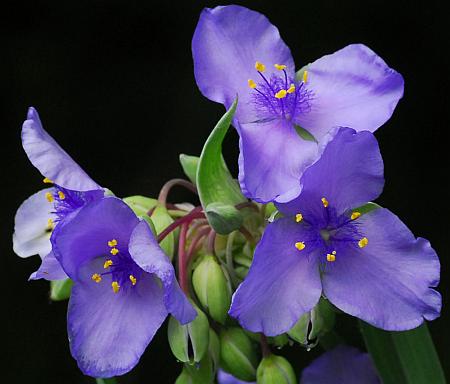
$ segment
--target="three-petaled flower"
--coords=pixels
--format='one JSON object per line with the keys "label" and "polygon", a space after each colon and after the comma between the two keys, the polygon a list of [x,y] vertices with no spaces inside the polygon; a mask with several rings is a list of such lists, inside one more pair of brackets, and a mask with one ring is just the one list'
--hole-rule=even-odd
{"label": "three-petaled flower", "polygon": [[322,293],[336,307],[377,327],[388,330],[406,330],[419,326],[424,319],[431,320],[439,316],[441,305],[441,295],[431,287],[436,287],[439,281],[440,267],[438,257],[427,240],[415,237],[399,219],[387,209],[379,208],[363,215],[357,208],[380,196],[384,184],[382,160],[376,139],[370,132],[357,132],[348,128],[341,128],[329,134],[333,138],[324,149],[320,159],[306,170],[301,180],[303,187],[301,194],[294,201],[276,205],[284,216],[269,224],[256,248],[253,262],[246,278],[234,294],[230,313],[246,329],[272,336],[288,331],[302,314],[312,309],[317,303]]}
{"label": "three-petaled flower", "polygon": [[359,44],[350,45],[330,55],[325,56],[308,65],[306,69],[296,74],[294,62],[289,49],[280,37],[278,30],[264,15],[240,6],[233,5],[203,10],[192,43],[195,77],[201,92],[211,100],[223,103],[228,109],[237,95],[239,100],[234,123],[240,136],[239,179],[242,190],[248,197],[260,202],[276,201],[285,202],[297,196],[301,189],[298,181],[303,171],[318,158],[320,152],[316,142],[299,137],[298,129],[306,129],[320,144],[331,129],[341,126],[350,127],[358,131],[374,131],[390,118],[397,103],[403,94],[403,80],[401,75],[387,66],[385,62],[366,46]]}

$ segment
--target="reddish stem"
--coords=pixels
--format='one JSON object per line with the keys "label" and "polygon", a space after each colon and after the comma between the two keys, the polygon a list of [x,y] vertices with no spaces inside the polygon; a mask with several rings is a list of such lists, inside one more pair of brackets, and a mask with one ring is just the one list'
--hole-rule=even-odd
{"label": "reddish stem", "polygon": [[158,197],[158,201],[163,205],[167,204],[166,203],[167,197],[172,187],[179,185],[184,187],[196,194],[198,193],[196,187],[190,182],[186,180],[182,179],[172,179],[165,183],[161,189]]}
{"label": "reddish stem", "polygon": [[262,333],[260,333],[260,344],[263,357],[266,357],[270,355],[271,353],[271,352],[266,336]]}
{"label": "reddish stem", "polygon": [[181,288],[186,295],[189,295],[188,283],[187,272],[187,267],[185,247],[186,243],[186,236],[188,228],[188,223],[182,223],[179,239],[178,254],[178,265],[179,283]]}
{"label": "reddish stem", "polygon": [[207,249],[210,254],[213,255],[215,254],[215,243],[216,233],[212,228],[211,231],[209,233],[207,241]]}
{"label": "reddish stem", "polygon": [[237,204],[235,206],[236,209],[240,210],[244,208],[250,208],[258,212],[259,212],[259,210],[257,206],[252,202],[248,201],[249,202],[245,202]]}
{"label": "reddish stem", "polygon": [[184,223],[188,224],[193,220],[199,218],[204,218],[205,216],[203,212],[202,213],[202,208],[203,207],[199,206],[195,208],[188,214],[178,219],[172,223],[166,228],[158,235],[158,242],[161,242],[164,238],[178,227]]}
{"label": "reddish stem", "polygon": [[255,244],[255,239],[252,234],[248,231],[248,229],[243,226],[241,226],[239,230],[244,236],[249,243],[254,244]]}
{"label": "reddish stem", "polygon": [[210,227],[204,227],[200,229],[199,230],[192,239],[187,252],[186,261],[187,266],[188,266],[192,258],[193,254],[194,254],[199,243],[202,238],[208,235],[210,231]]}

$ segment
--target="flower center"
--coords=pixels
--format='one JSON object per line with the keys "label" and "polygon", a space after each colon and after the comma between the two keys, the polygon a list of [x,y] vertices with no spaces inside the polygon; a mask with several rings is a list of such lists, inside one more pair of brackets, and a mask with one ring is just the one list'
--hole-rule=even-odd
{"label": "flower center", "polygon": [[286,71],[286,65],[274,64],[278,74],[272,74],[268,79],[263,73],[266,69],[265,65],[256,61],[255,68],[259,77],[258,83],[251,79],[248,80],[248,85],[253,91],[253,101],[257,116],[260,122],[270,121],[276,119],[281,119],[297,123],[298,116],[310,110],[310,101],[312,97],[312,93],[306,89],[305,85],[307,81],[307,71],[305,71],[302,81],[297,81],[289,77]]}
{"label": "flower center", "polygon": [[111,275],[111,287],[114,293],[117,293],[121,290],[127,289],[136,285],[141,274],[141,270],[132,259],[128,252],[124,251],[120,251],[117,247],[118,243],[116,239],[113,239],[107,242],[110,249],[110,255],[106,256],[103,266],[105,272],[99,273],[94,273],[90,278],[96,283],[101,283],[104,275]]}

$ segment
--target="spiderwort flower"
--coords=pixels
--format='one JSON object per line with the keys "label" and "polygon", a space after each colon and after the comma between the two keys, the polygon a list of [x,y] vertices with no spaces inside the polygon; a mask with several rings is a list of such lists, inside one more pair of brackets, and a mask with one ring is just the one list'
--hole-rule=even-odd
{"label": "spiderwort flower", "polygon": [[361,352],[355,348],[341,345],[331,350],[326,352],[318,358],[313,361],[310,365],[303,370],[300,384],[334,384],[338,383],[353,384],[377,384],[381,383],[375,368],[369,354]]}
{"label": "spiderwort flower", "polygon": [[71,352],[83,372],[94,377],[107,377],[124,374],[136,365],[140,357],[169,312],[183,324],[191,321],[196,317],[196,312],[182,292],[175,277],[173,266],[158,244],[147,223],[139,220],[132,210],[120,199],[113,197],[106,197],[84,206],[72,220],[56,228],[52,240],[55,255],[67,274],[74,282],[68,308],[68,330]]}
{"label": "spiderwort flower", "polygon": [[260,202],[276,201],[285,202],[297,196],[300,191],[299,178],[306,167],[316,160],[319,153],[315,142],[302,139],[295,130],[299,126],[309,131],[319,143],[334,126],[347,126],[359,131],[365,130],[374,131],[389,119],[403,92],[403,80],[401,75],[387,66],[385,62],[370,49],[362,44],[350,45],[330,55],[325,56],[310,64],[300,77],[296,76],[294,62],[289,49],[281,38],[277,28],[263,15],[240,6],[232,5],[203,10],[194,34],[192,44],[195,78],[202,93],[211,100],[223,103],[228,109],[237,95],[239,100],[234,123],[240,136],[239,181],[245,195]]}
{"label": "spiderwort flower", "polygon": [[230,374],[220,369],[219,370],[217,374],[217,380],[218,384],[256,384],[256,382],[249,382],[237,379],[237,378]]}
{"label": "spiderwort flower", "polygon": [[36,193],[22,203],[16,214],[13,241],[14,252],[21,257],[28,257],[38,253],[43,260],[40,269],[31,275],[31,279],[44,278],[48,280],[55,280],[67,277],[51,251],[50,237],[57,224],[72,215],[89,202],[104,197],[104,190],[85,173],[81,168],[55,141],[43,128],[38,113],[34,108],[30,107],[27,114],[27,119],[22,126],[22,144],[25,151],[32,164],[39,170],[44,177],[44,183],[54,185]]}
{"label": "spiderwort flower", "polygon": [[377,327],[388,330],[406,330],[419,326],[424,319],[431,320],[439,316],[441,305],[441,295],[429,287],[436,287],[439,281],[440,267],[438,257],[427,240],[415,237],[396,215],[386,209],[379,208],[362,215],[357,208],[379,196],[383,187],[383,164],[376,139],[370,132],[357,132],[348,128],[340,128],[337,133],[333,132],[329,136],[336,135],[324,149],[320,159],[305,171],[301,180],[303,187],[301,194],[292,202],[276,205],[284,216],[269,224],[255,250],[254,259],[246,278],[234,294],[230,314],[237,319],[244,328],[272,336],[288,331],[304,313],[311,310],[317,303],[322,293],[336,307]]}

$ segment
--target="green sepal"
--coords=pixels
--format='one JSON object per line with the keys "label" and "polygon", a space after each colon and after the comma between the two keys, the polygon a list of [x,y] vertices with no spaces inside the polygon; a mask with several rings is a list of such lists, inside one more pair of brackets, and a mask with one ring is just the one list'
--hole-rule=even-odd
{"label": "green sepal", "polygon": [[117,382],[116,378],[97,378],[96,381],[97,384],[116,384]]}
{"label": "green sepal", "polygon": [[[227,212],[222,221],[218,219],[217,215],[222,215],[223,211],[215,206],[209,206],[213,203],[219,203],[223,206],[233,206],[246,201],[240,190],[239,186],[230,173],[222,155],[222,143],[232,121],[237,105],[237,98],[231,107],[220,120],[209,136],[203,148],[198,165],[196,181],[200,199],[202,205],[205,210],[209,223],[216,232],[222,234],[227,234],[239,228],[242,222],[238,217],[240,212],[232,212],[228,209],[223,209]],[[208,206],[210,211],[208,214]]]}
{"label": "green sepal", "polygon": [[297,381],[295,373],[291,365],[284,357],[271,354],[272,355],[263,358],[260,363],[257,369],[257,384],[297,384]]}
{"label": "green sepal", "polygon": [[230,233],[236,229],[240,228],[243,222],[243,217],[240,211],[232,205],[228,205],[217,202],[213,202],[215,203],[208,204],[205,209],[205,212],[208,218],[210,225],[215,229],[217,233],[225,235]]}
{"label": "green sepal", "polygon": [[[150,226],[156,231],[156,235],[160,233],[174,221],[165,207],[159,204],[158,200],[142,196],[137,195],[124,198],[123,200],[135,213],[139,217],[149,222],[151,220],[152,225]],[[166,236],[166,237],[160,244],[161,247],[169,257],[172,260],[175,250],[176,233],[175,231]],[[149,211],[153,210],[151,216],[148,216]]]}
{"label": "green sepal", "polygon": [[[191,322],[182,326],[178,321],[178,320],[171,316],[168,325],[168,341],[173,354],[179,361],[192,364],[197,363],[203,358],[208,349],[209,341],[209,323],[205,314],[193,303],[192,304],[197,312],[197,317]],[[193,355],[189,355],[191,351]]]}
{"label": "green sepal", "polygon": [[245,331],[237,327],[232,327],[227,329],[223,329],[220,334],[221,360],[221,367],[226,371],[230,373],[237,378],[246,381],[254,381],[256,377],[256,369],[259,361],[257,352],[254,344],[247,335]]}
{"label": "green sepal", "polygon": [[192,156],[184,154],[180,154],[179,156],[179,160],[185,174],[194,185],[197,185],[197,171],[200,158],[196,156]]}
{"label": "green sepal", "polygon": [[184,364],[181,374],[178,377],[175,384],[212,384],[214,381],[215,373],[214,364],[210,356],[206,355],[199,363],[192,365],[188,364]]}
{"label": "green sepal", "polygon": [[67,278],[68,279],[50,281],[50,299],[54,301],[60,301],[68,299],[70,297],[71,291],[73,285],[73,281],[71,279]]}
{"label": "green sepal", "polygon": [[228,311],[231,303],[231,288],[225,275],[225,272],[214,257],[210,255],[206,255],[195,268],[192,278],[192,284],[197,297],[204,308],[214,320],[224,325]]}
{"label": "green sepal", "polygon": [[297,133],[303,140],[308,141],[317,142],[316,138],[307,130],[298,125],[294,124],[293,126]]}
{"label": "green sepal", "polygon": [[363,205],[352,210],[352,212],[358,212],[362,215],[366,214],[376,209],[378,209],[382,207],[376,203],[370,202]]}
{"label": "green sepal", "polygon": [[361,330],[368,350],[371,356],[379,374],[384,384],[424,384],[422,383],[443,384],[447,383],[436,351],[426,323],[410,331],[396,332],[392,332],[381,330],[361,321],[360,322]]}

